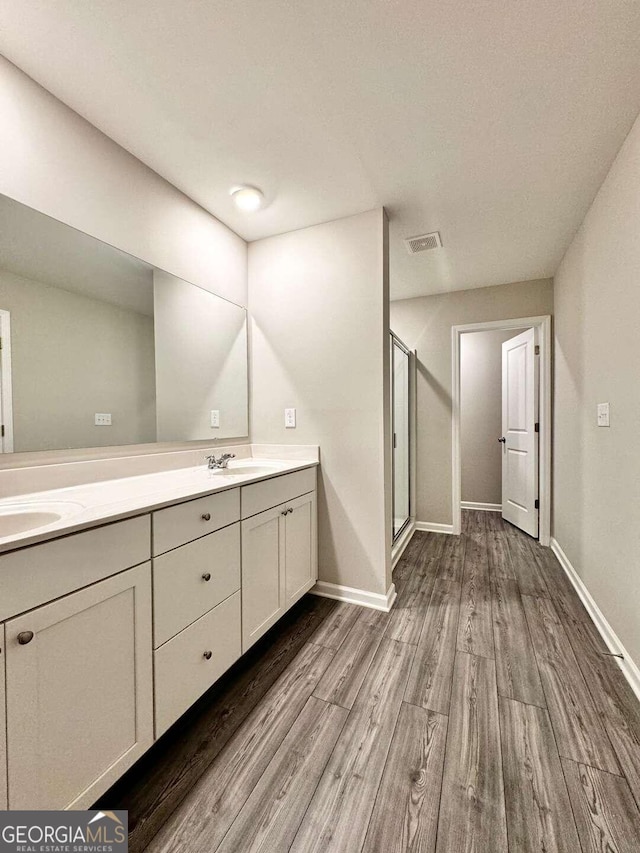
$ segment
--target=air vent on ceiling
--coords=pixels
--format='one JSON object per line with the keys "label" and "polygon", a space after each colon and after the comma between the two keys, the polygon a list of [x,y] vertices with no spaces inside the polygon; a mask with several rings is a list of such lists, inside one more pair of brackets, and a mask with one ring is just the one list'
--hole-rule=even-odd
{"label": "air vent on ceiling", "polygon": [[405,243],[409,254],[414,254],[433,249],[442,247],[442,242],[439,232],[432,232],[432,233],[405,239]]}

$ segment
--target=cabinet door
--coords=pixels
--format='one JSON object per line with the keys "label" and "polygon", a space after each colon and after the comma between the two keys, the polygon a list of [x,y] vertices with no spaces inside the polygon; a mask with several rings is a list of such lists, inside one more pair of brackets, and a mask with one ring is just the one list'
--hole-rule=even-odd
{"label": "cabinet door", "polygon": [[6,711],[5,698],[5,658],[4,625],[0,625],[0,810],[8,810],[7,789],[7,764],[6,741],[6,722],[5,715]]}
{"label": "cabinet door", "polygon": [[284,581],[285,609],[289,608],[306,592],[314,585],[317,579],[317,532],[316,493],[312,492],[287,503],[288,512],[285,518]]}
{"label": "cabinet door", "polygon": [[242,648],[244,652],[278,620],[284,611],[284,597],[281,590],[281,567],[284,557],[284,544],[285,510],[284,506],[279,506],[256,515],[242,522],[242,627],[243,643]]}
{"label": "cabinet door", "polygon": [[150,563],[146,563],[6,622],[6,656],[9,807],[15,809],[87,808],[151,745],[153,737],[152,682],[151,587]]}

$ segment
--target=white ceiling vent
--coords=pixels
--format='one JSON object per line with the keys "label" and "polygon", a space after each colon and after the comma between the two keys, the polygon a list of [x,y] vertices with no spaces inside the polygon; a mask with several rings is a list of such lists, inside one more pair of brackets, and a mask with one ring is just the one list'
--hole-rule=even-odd
{"label": "white ceiling vent", "polygon": [[408,251],[411,255],[425,251],[442,247],[442,241],[439,232],[432,232],[432,233],[405,239],[404,241]]}

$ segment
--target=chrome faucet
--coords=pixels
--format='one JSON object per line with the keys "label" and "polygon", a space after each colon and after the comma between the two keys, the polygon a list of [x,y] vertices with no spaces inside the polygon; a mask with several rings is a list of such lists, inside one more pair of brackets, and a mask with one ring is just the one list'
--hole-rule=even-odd
{"label": "chrome faucet", "polygon": [[211,455],[204,457],[208,462],[208,470],[227,469],[229,460],[235,458],[235,454],[224,453],[217,459],[215,455]]}

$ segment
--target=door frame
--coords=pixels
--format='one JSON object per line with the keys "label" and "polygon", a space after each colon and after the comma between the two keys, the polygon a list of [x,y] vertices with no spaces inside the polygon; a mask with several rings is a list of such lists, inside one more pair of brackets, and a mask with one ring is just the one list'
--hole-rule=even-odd
{"label": "door frame", "polygon": [[0,309],[0,337],[1,341],[0,362],[1,379],[0,384],[0,424],[4,424],[4,436],[0,440],[0,449],[2,453],[13,452],[13,422],[11,344],[11,334],[10,311]]}
{"label": "door frame", "polygon": [[539,381],[539,539],[542,546],[550,546],[551,506],[551,475],[552,429],[551,411],[552,401],[552,383],[551,374],[552,358],[551,315],[491,321],[452,326],[452,534],[461,535],[461,494],[462,488],[460,417],[461,391],[461,370],[460,355],[461,337],[464,333],[501,330],[505,331],[532,328],[537,328],[540,348]]}
{"label": "door frame", "polygon": [[[392,546],[396,545],[413,520],[413,507],[412,490],[413,486],[412,465],[413,454],[412,450],[413,434],[412,418],[413,404],[412,377],[413,361],[413,353],[394,332],[390,329],[390,365],[391,381],[390,385],[391,417],[391,483],[392,505],[391,534]],[[408,516],[401,528],[395,534],[395,455],[394,451],[395,419],[395,379],[393,355],[393,348],[395,344],[408,358],[408,397],[407,401],[408,415],[408,493],[409,500]]]}

